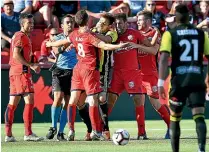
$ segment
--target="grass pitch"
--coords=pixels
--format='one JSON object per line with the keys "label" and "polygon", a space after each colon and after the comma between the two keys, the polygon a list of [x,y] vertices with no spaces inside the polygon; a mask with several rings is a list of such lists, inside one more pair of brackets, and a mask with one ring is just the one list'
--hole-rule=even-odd
{"label": "grass pitch", "polygon": [[[164,136],[166,132],[166,126],[163,121],[146,121],[147,134],[150,139],[145,141],[141,141],[136,140],[137,132],[136,121],[110,121],[111,134],[117,129],[121,128],[125,129],[130,133],[131,139],[128,145],[122,146],[118,146],[114,145],[112,141],[83,141],[83,138],[86,132],[86,129],[84,124],[80,122],[75,124],[76,134],[75,141],[68,142],[60,142],[56,141],[56,136],[54,140],[45,140],[41,142],[23,142],[24,129],[23,124],[13,124],[13,133],[16,138],[19,142],[11,143],[4,143],[4,124],[1,125],[1,151],[4,152],[171,152],[170,140],[165,140]],[[190,120],[182,120],[181,125],[181,137],[180,152],[197,152],[197,141],[196,136],[195,125],[194,121]],[[45,137],[51,124],[47,123],[37,123],[33,125],[33,130],[37,135]],[[209,151],[209,140],[207,138],[206,151]],[[209,126],[209,120],[206,120],[207,126]],[[67,135],[68,130],[66,126],[65,131]],[[209,138],[209,135],[206,137]]]}

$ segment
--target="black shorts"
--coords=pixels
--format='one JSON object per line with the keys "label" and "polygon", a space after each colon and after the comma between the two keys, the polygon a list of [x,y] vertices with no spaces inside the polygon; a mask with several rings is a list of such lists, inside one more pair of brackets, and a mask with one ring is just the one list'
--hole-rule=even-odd
{"label": "black shorts", "polygon": [[112,69],[111,69],[107,72],[100,72],[100,80],[101,86],[106,93],[108,88],[109,88],[110,82],[112,78]]}
{"label": "black shorts", "polygon": [[52,75],[52,92],[54,93],[56,91],[60,91],[64,93],[64,95],[70,95],[71,85],[71,79],[72,77],[73,71],[74,70],[70,69],[65,70],[57,68],[53,70]]}
{"label": "black shorts", "polygon": [[205,96],[206,90],[205,86],[187,87],[173,87],[173,85],[170,91],[169,96],[170,100],[169,101],[169,105],[172,111],[178,113],[182,112],[184,105],[185,107],[186,102],[188,102],[188,106],[191,108],[202,107],[204,107],[205,103]]}

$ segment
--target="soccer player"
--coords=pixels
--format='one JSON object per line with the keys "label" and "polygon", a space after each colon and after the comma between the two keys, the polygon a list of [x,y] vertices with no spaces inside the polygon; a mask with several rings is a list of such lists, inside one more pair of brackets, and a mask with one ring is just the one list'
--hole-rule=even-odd
{"label": "soccer player", "polygon": [[[75,49],[69,50],[69,48],[64,49],[64,47],[60,46],[62,47],[54,48],[54,52],[57,57],[56,63],[53,68],[52,75],[52,89],[54,96],[54,101],[52,105],[51,110],[52,128],[51,126],[48,133],[46,136],[47,139],[53,139],[57,132],[57,122],[60,116],[60,121],[59,130],[57,136],[57,140],[61,141],[65,140],[63,131],[67,122],[67,107],[69,102],[70,96],[71,80],[73,72],[74,67],[77,62],[76,53]],[[62,18],[61,22],[61,26],[64,32],[56,36],[54,36],[55,41],[58,41],[62,39],[66,39],[69,35],[74,29],[74,23],[75,23],[74,19],[71,15],[67,15]],[[64,98],[64,104],[62,107],[62,102]]]}
{"label": "soccer player", "polygon": [[[87,24],[88,20],[88,16],[85,10],[81,10],[76,13],[75,18],[76,23],[79,27],[79,29],[72,32],[67,39],[61,41],[53,42],[47,42],[48,47],[55,46],[68,45],[72,43],[76,48],[78,56],[78,62],[75,67],[73,71],[72,83],[71,90],[71,95],[69,103],[69,108],[74,105],[76,105],[79,100],[82,91],[86,91],[87,96],[87,101],[89,104],[89,113],[93,130],[90,137],[94,140],[105,140],[101,133],[100,128],[100,123],[98,105],[98,99],[100,94],[103,90],[100,86],[100,74],[98,70],[98,51],[96,51],[96,48],[100,48],[106,50],[113,50],[129,46],[128,43],[121,43],[116,45],[108,44],[93,36],[89,31]],[[70,131],[68,137],[70,137]]]}
{"label": "soccer player", "polygon": [[[145,52],[151,52],[155,50],[155,47],[147,47],[147,46],[151,46],[149,41],[138,31],[133,29],[128,29],[127,26],[127,18],[125,14],[117,14],[116,16],[115,14],[115,19],[116,29],[118,33],[118,38],[117,42],[128,42],[133,43],[133,47],[137,44],[138,44],[136,48],[130,48],[131,49],[122,50],[119,52],[114,52],[113,57],[114,61],[112,78],[109,90],[108,107],[108,113],[110,114],[115,103],[118,97],[122,92],[124,90],[126,90],[129,95],[133,98],[136,108],[136,117],[138,124],[142,116],[144,117],[144,113],[143,115],[139,115],[139,110],[142,110],[138,108],[137,108],[141,100],[142,96],[142,90],[141,86],[142,80],[140,66],[138,59],[138,53],[137,49],[138,47],[144,51]],[[138,131],[142,128],[139,126]],[[140,45],[141,44],[145,44],[146,46]]]}
{"label": "soccer player", "polygon": [[[159,95],[163,98],[165,98],[165,91],[163,87],[164,81],[168,73],[168,59],[171,54],[172,58],[171,69],[172,73],[171,84],[171,88],[169,98],[170,98],[169,103],[171,115],[170,120],[170,134],[172,149],[173,152],[179,152],[180,125],[180,122],[182,115],[183,108],[187,100],[191,109],[196,126],[196,130],[198,139],[198,152],[205,152],[206,136],[207,129],[206,128],[206,124],[204,119],[205,103],[205,95],[206,87],[204,79],[203,66],[203,54],[208,57],[209,53],[209,39],[207,35],[202,31],[189,24],[189,12],[188,7],[182,4],[176,7],[176,21],[178,25],[177,27],[171,30],[164,33],[162,39],[160,50],[161,53],[159,65],[159,74],[158,87]],[[207,86],[209,86],[208,72],[206,82]]]}
{"label": "soccer player", "polygon": [[20,22],[21,30],[15,33],[12,39],[10,51],[10,61],[9,63],[11,67],[9,72],[10,88],[10,98],[9,103],[5,112],[5,131],[6,133],[5,142],[15,142],[16,140],[12,133],[12,126],[14,117],[14,113],[17,106],[22,96],[24,98],[25,104],[23,115],[24,124],[25,130],[24,141],[39,141],[44,139],[38,136],[32,132],[33,111],[34,103],[34,90],[32,82],[32,76],[30,70],[31,68],[36,73],[40,73],[40,67],[36,64],[31,63],[32,47],[31,42],[29,36],[34,27],[34,23],[33,16],[30,14],[24,13],[20,15]]}
{"label": "soccer player", "polygon": [[[108,140],[110,139],[110,135],[108,121],[108,107],[106,97],[107,99],[107,90],[109,82],[110,76],[110,72],[112,64],[111,59],[112,55],[112,51],[105,51],[102,49],[100,50],[99,51],[99,56],[100,64],[99,62],[100,80],[101,86],[103,89],[103,94],[104,95],[100,96],[99,101],[100,113],[102,118],[101,125],[102,123],[101,128],[103,136]],[[102,14],[100,19],[99,21],[94,28],[91,29],[93,35],[94,35],[98,38],[107,43],[115,43],[118,37],[117,32],[114,30],[113,29],[112,25],[114,22],[114,18],[111,14],[107,13],[103,13],[105,14]],[[82,110],[88,108],[84,102],[82,105],[80,101],[81,106],[77,106],[79,110],[79,113],[82,118],[88,127],[90,125],[92,124],[88,124],[86,123],[89,123],[87,116],[88,118],[88,113],[86,113],[84,112],[88,110]]]}
{"label": "soccer player", "polygon": [[[138,58],[140,63],[142,76],[142,90],[144,94],[142,96],[140,105],[136,107],[136,111],[138,111],[139,115],[143,117],[139,120],[138,128],[142,127],[139,131],[139,138],[142,139],[146,139],[145,125],[143,113],[144,113],[144,109],[145,95],[146,93],[148,95],[151,103],[154,108],[160,115],[167,125],[168,129],[169,128],[170,120],[170,116],[168,111],[165,106],[160,104],[159,97],[157,89],[158,73],[157,64],[156,66],[157,61],[156,60],[159,47],[159,45],[161,38],[160,34],[157,29],[153,28],[152,25],[152,13],[147,11],[142,11],[137,14],[138,22],[137,21],[138,26],[138,29],[142,35],[143,35],[149,40],[150,40],[151,45],[157,45],[157,47],[153,52],[147,53],[139,50],[138,53]],[[167,139],[169,138],[169,134],[168,130],[165,136],[166,140]]]}

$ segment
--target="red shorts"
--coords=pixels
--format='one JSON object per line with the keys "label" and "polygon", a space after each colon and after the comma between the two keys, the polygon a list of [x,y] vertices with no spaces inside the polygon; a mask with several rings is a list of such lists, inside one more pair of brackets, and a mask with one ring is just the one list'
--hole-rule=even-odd
{"label": "red shorts", "polygon": [[75,68],[74,67],[72,79],[71,91],[78,90],[85,90],[87,95],[91,95],[96,94],[103,91],[103,90],[100,84],[100,72],[96,70],[81,69]]}
{"label": "red shorts", "polygon": [[109,92],[115,93],[119,95],[125,90],[130,94],[135,94],[142,93],[142,88],[141,83],[142,85],[141,71],[137,69],[138,70],[113,70],[113,74],[112,79],[110,85]]}
{"label": "red shorts", "polygon": [[158,91],[157,83],[158,81],[158,73],[154,73],[153,75],[142,75],[142,89],[143,93],[145,93],[151,97],[158,99],[159,98]]}
{"label": "red shorts", "polygon": [[10,83],[10,96],[15,96],[22,95],[28,93],[34,93],[34,89],[33,85],[32,78],[31,74],[22,74],[20,75],[12,75],[9,77]]}

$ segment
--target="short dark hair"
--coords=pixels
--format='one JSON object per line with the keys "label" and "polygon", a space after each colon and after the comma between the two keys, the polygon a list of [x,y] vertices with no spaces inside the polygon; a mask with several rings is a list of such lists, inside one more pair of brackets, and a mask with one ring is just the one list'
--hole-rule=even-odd
{"label": "short dark hair", "polygon": [[121,19],[125,22],[127,22],[127,17],[125,13],[118,13],[120,14],[117,14],[114,16],[116,21],[116,19]]}
{"label": "short dark hair", "polygon": [[21,15],[20,13],[19,19],[19,23],[22,24],[22,21],[25,19],[29,19],[34,17],[32,14],[28,13],[22,13]]}
{"label": "short dark hair", "polygon": [[79,10],[75,15],[75,22],[76,22],[78,26],[83,26],[87,25],[88,19],[88,15],[86,11],[84,10]]}
{"label": "short dark hair", "polygon": [[153,20],[152,19],[152,13],[149,11],[141,11],[137,13],[137,17],[142,15],[147,19]]}
{"label": "short dark hair", "polygon": [[176,8],[176,20],[181,23],[187,23],[189,20],[189,10],[187,6],[183,4],[179,4],[181,5],[176,6],[175,10]]}
{"label": "short dark hair", "polygon": [[65,15],[64,15],[61,20],[61,24],[65,23],[64,22],[64,19],[67,18],[71,18],[74,22],[75,20],[75,18],[69,14]]}
{"label": "short dark hair", "polygon": [[109,21],[109,25],[112,25],[114,23],[115,19],[113,15],[109,13],[104,13],[106,14],[103,14],[100,16],[108,20]]}

